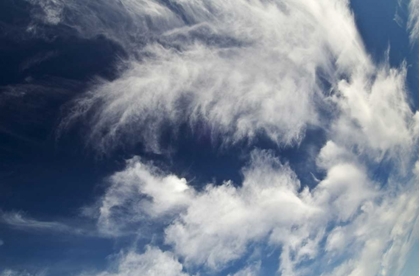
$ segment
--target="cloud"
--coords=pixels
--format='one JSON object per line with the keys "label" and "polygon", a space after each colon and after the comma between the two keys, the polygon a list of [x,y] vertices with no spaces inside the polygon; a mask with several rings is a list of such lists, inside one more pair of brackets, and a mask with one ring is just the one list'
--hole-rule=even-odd
{"label": "cloud", "polygon": [[147,220],[168,216],[181,210],[188,205],[193,196],[194,192],[187,184],[186,180],[182,178],[180,179],[174,175],[163,175],[157,168],[150,164],[145,164],[141,163],[139,158],[133,158],[127,162],[127,166],[125,170],[115,174],[108,180],[112,183],[107,190],[106,194],[100,200],[97,216],[100,231],[107,235],[116,236],[124,234],[124,229],[127,228],[126,222],[129,221],[133,225],[140,224]]}
{"label": "cloud", "polygon": [[68,234],[83,235],[89,235],[88,231],[81,229],[72,227],[66,224],[60,222],[50,221],[42,221],[30,218],[26,216],[20,212],[6,212],[2,211],[0,214],[0,222],[11,227],[19,230],[41,232],[64,233]]}
{"label": "cloud", "polygon": [[197,196],[188,208],[186,213],[182,214],[179,219],[165,230],[166,242],[173,245],[176,252],[185,258],[186,263],[204,264],[215,269],[219,268],[228,262],[239,258],[246,250],[250,242],[260,240],[266,237],[277,228],[286,231],[291,226],[306,220],[320,212],[317,208],[306,203],[297,192],[300,184],[293,172],[287,166],[283,166],[263,153],[262,154],[254,153],[252,166],[243,173],[245,178],[241,188],[234,188],[230,182],[220,186],[208,186],[204,193]]}
{"label": "cloud", "polygon": [[359,74],[353,75],[350,81],[341,80],[338,85],[338,94],[331,99],[339,106],[340,114],[332,127],[337,139],[351,147],[355,147],[359,152],[368,154],[372,158],[379,160],[385,157],[392,157],[400,160],[400,165],[403,166],[410,162],[415,154],[412,150],[418,138],[418,112],[412,113],[407,98],[407,91],[405,86],[406,72],[404,63],[401,68],[380,67],[374,76]]}
{"label": "cloud", "polygon": [[61,0],[44,0],[42,1],[26,0],[36,8],[32,11],[32,16],[42,21],[47,24],[56,25],[61,22],[63,15],[63,11],[65,7],[64,2]]}
{"label": "cloud", "polygon": [[143,254],[139,254],[131,251],[121,255],[117,262],[117,267],[115,272],[104,272],[95,275],[98,276],[124,276],[139,275],[152,276],[156,275],[169,276],[184,276],[188,275],[182,272],[183,267],[172,253],[168,252],[164,252],[157,248],[148,246]]}
{"label": "cloud", "polygon": [[[91,209],[100,232],[117,238],[128,234],[148,239],[148,231],[160,236],[161,245],[148,246],[142,255],[132,251],[122,254],[115,271],[106,271],[99,275],[131,275],[161,269],[160,274],[170,271],[180,274],[190,270],[199,269],[216,273],[236,262],[245,259],[256,246],[279,249],[278,272],[282,275],[397,275],[402,270],[411,245],[417,240],[418,208],[418,113],[410,108],[406,83],[406,63],[392,69],[387,59],[376,65],[364,48],[347,0],[299,1],[214,1],[208,2],[184,0],[166,3],[159,1],[125,1],[120,4],[106,3],[101,7],[81,6],[78,1],[65,3],[63,8],[77,13],[73,19],[53,5],[52,24],[67,24],[84,36],[103,34],[121,43],[130,54],[123,63],[119,77],[112,81],[96,80],[89,91],[77,99],[60,127],[64,129],[81,120],[89,131],[85,142],[102,153],[108,153],[123,145],[127,148],[141,141],[150,152],[162,153],[162,132],[176,137],[182,125],[189,125],[193,133],[199,123],[205,125],[215,143],[221,143],[226,149],[242,140],[251,143],[262,134],[282,148],[298,147],[308,128],[320,130],[326,137],[326,142],[318,151],[315,170],[324,174],[314,188],[303,182],[287,163],[270,151],[246,149],[250,162],[242,170],[243,182],[203,183],[203,189],[195,189],[184,179],[137,157],[129,160],[125,169],[112,175],[106,192]],[[42,229],[60,227],[55,223],[37,222],[12,216],[11,225],[23,224]],[[101,16],[102,12],[112,13],[120,24],[107,24]],[[257,267],[240,267],[239,271],[245,275],[258,272]],[[411,15],[410,22],[418,21],[418,16]],[[47,17],[49,10],[41,5]]]}
{"label": "cloud", "polygon": [[415,0],[410,0],[409,3],[408,7],[409,11],[409,16],[407,26],[410,32],[410,40],[412,44],[413,44],[418,41],[419,37],[419,2]]}
{"label": "cloud", "polygon": [[[250,166],[243,169],[244,179],[241,186],[235,187],[230,181],[217,186],[210,183],[201,193],[187,186],[184,180],[172,175],[165,176],[156,172],[156,168],[143,165],[138,159],[130,160],[126,169],[110,179],[118,180],[119,189],[128,193],[115,193],[115,186],[111,185],[102,201],[108,203],[110,194],[118,199],[118,205],[101,205],[101,214],[119,219],[105,226],[106,232],[113,228],[119,229],[125,224],[135,228],[133,221],[140,223],[152,219],[157,220],[166,213],[155,210],[172,210],[174,219],[167,221],[164,232],[165,243],[172,246],[174,254],[183,258],[183,264],[189,267],[204,266],[217,271],[235,260],[241,259],[253,244],[264,244],[281,248],[279,271],[284,275],[308,275],[308,267],[302,268],[301,262],[309,262],[314,269],[321,269],[320,273],[330,271],[332,275],[372,275],[381,270],[390,275],[402,269],[404,258],[415,238],[414,224],[418,218],[418,197],[415,186],[398,187],[391,180],[383,190],[368,178],[368,174],[359,164],[348,161],[357,159],[340,147],[329,141],[320,153],[319,164],[328,164],[326,177],[312,190],[301,188],[301,184],[292,170],[286,165],[281,164],[271,153],[264,151],[253,151]],[[160,195],[174,193],[172,200],[162,201]],[[141,188],[133,191],[130,187],[134,181]],[[334,264],[320,268],[318,262]],[[137,215],[143,213],[149,217],[138,219]],[[127,215],[120,215],[121,210],[132,212]],[[97,226],[104,227],[101,216]],[[175,187],[183,187],[177,193],[173,192]],[[153,190],[144,189],[149,185],[154,186]],[[142,234],[141,226],[138,231]]]}
{"label": "cloud", "polygon": [[18,270],[4,269],[6,270],[2,270],[2,273],[1,271],[0,276],[44,276],[45,274],[45,272],[35,273],[35,274],[27,272],[28,271],[16,271]]}
{"label": "cloud", "polygon": [[[321,125],[318,110],[324,108],[323,99],[328,86],[336,86],[338,76],[350,74],[355,70],[371,70],[371,64],[355,27],[353,17],[345,1],[320,1],[309,4],[299,1],[290,1],[267,3],[256,1],[241,1],[234,5],[224,1],[216,1],[205,5],[192,1],[182,1],[178,3],[189,23],[180,24],[174,18],[172,29],[156,33],[159,39],[139,48],[136,53],[141,59],[128,59],[119,79],[113,81],[99,81],[85,96],[78,100],[70,115],[63,123],[63,127],[80,118],[87,118],[91,129],[88,141],[101,151],[107,151],[122,143],[127,144],[141,141],[152,151],[159,152],[162,127],[170,122],[175,135],[180,124],[195,125],[198,121],[207,123],[214,139],[221,139],[223,143],[230,144],[245,139],[253,140],[258,134],[264,134],[278,144],[287,145],[296,143],[303,139],[305,128]],[[127,1],[127,6],[134,10],[133,3]],[[148,2],[166,8],[152,0]],[[156,26],[151,22],[150,31]],[[155,13],[160,16],[167,14]],[[169,20],[173,17],[164,17]]]}
{"label": "cloud", "polygon": [[[235,276],[252,276],[261,275],[260,271],[261,267],[261,262],[257,262],[247,266],[234,274],[232,275]],[[230,274],[228,275],[230,276]]]}
{"label": "cloud", "polygon": [[[75,35],[85,38],[91,38],[101,35],[120,43],[128,50],[138,49],[145,37],[150,37],[153,32],[161,32],[182,24],[182,20],[167,7],[155,1],[144,1],[125,0],[117,2],[102,0],[96,1],[86,5],[85,1],[77,0],[73,1],[53,0],[26,0],[31,6],[31,22],[27,27],[27,33],[33,36],[44,37],[50,32],[51,26],[65,33],[70,32]],[[115,23],[109,24],[110,17]]]}

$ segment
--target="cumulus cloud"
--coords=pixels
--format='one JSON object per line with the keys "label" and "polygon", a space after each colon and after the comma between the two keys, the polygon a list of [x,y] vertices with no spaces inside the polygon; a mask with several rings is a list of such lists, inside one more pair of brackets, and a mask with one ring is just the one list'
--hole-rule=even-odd
{"label": "cumulus cloud", "polygon": [[275,229],[287,232],[292,225],[298,225],[300,221],[305,221],[319,212],[317,208],[306,203],[297,192],[300,184],[293,172],[288,167],[284,167],[273,160],[274,164],[265,163],[263,159],[272,157],[256,155],[254,159],[252,166],[244,172],[245,178],[241,188],[235,188],[229,183],[219,186],[208,186],[205,192],[196,197],[187,210],[179,219],[165,230],[166,236],[166,242],[173,245],[176,252],[185,258],[187,263],[204,264],[213,268],[218,268],[228,262],[239,258],[246,250],[250,242],[258,241],[266,237]]}
{"label": "cumulus cloud", "polygon": [[116,173],[109,179],[111,184],[106,193],[101,199],[98,215],[98,222],[101,232],[108,235],[114,236],[122,235],[127,227],[126,222],[129,221],[133,225],[137,225],[147,220],[168,216],[184,208],[188,205],[194,193],[193,189],[188,186],[185,179],[176,177],[175,175],[163,175],[157,168],[150,164],[145,164],[140,162],[139,158],[133,158],[127,162],[127,166],[126,170]]}
{"label": "cumulus cloud", "polygon": [[[149,190],[144,188],[118,195],[119,208],[104,203],[101,207],[101,214],[105,214],[109,217],[119,217],[118,221],[112,226],[117,228],[126,223],[131,224],[137,215],[133,214],[125,218],[119,214],[121,209],[137,212],[151,212],[146,214],[155,218],[165,214],[154,210],[172,210],[175,219],[166,223],[164,234],[166,243],[172,246],[174,254],[182,257],[187,267],[204,266],[217,271],[232,261],[242,258],[252,244],[263,243],[281,248],[280,263],[279,269],[283,275],[308,275],[308,271],[300,267],[300,263],[311,261],[311,266],[316,268],[318,262],[333,264],[322,268],[321,273],[330,271],[331,275],[373,275],[380,271],[385,271],[386,276],[402,269],[404,258],[416,236],[414,226],[417,219],[418,199],[415,186],[399,187],[390,182],[388,188],[382,189],[368,178],[366,170],[356,163],[352,163],[348,157],[352,153],[345,153],[331,141],[321,150],[319,163],[330,164],[327,170],[327,176],[312,191],[307,188],[301,189],[301,184],[289,166],[281,164],[270,152],[260,151],[253,152],[251,164],[243,170],[244,180],[241,186],[235,187],[230,181],[218,186],[210,184],[201,192],[188,188],[184,180],[172,175],[164,176],[156,173],[156,168],[145,166],[137,160],[130,161],[127,170],[117,173],[119,182],[123,174],[125,181],[116,183],[129,187],[135,182],[144,187],[152,184],[155,189]],[[107,202],[110,195],[116,196],[115,186],[111,185],[102,202]],[[157,195],[173,193],[173,200],[163,202]],[[154,175],[149,178],[150,184],[143,184],[148,179],[139,175]],[[98,222],[98,227],[104,227],[101,217]],[[142,209],[145,205],[141,198],[147,200],[147,208]],[[134,207],[131,202],[137,198],[138,201]],[[183,187],[175,192],[173,187]],[[148,168],[149,172],[145,174],[144,169]],[[109,223],[105,229],[109,231]],[[328,231],[332,224],[333,229]]]}

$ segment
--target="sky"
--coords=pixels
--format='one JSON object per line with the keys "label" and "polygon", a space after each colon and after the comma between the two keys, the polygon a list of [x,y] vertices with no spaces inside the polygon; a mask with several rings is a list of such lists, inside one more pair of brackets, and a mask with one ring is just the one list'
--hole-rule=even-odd
{"label": "sky", "polygon": [[56,276],[219,275],[242,276],[272,275],[291,276],[352,276],[419,275],[419,71],[418,0],[191,0],[2,0],[0,4],[0,276]]}

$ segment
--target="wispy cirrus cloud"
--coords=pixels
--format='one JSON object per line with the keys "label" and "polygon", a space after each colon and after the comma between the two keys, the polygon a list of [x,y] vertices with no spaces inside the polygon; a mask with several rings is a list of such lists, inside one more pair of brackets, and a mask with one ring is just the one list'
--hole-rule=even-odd
{"label": "wispy cirrus cloud", "polygon": [[[326,1],[308,5],[295,0],[276,3],[248,2],[244,1],[237,4],[222,2],[203,5],[193,2],[179,2],[187,22],[180,24],[174,18],[173,29],[156,33],[157,38],[135,52],[141,56],[141,60],[131,59],[118,79],[111,82],[98,82],[86,96],[80,99],[63,125],[76,118],[86,118],[91,126],[89,141],[103,151],[111,149],[120,143],[131,143],[133,135],[152,151],[160,152],[159,138],[163,127],[168,122],[174,126],[174,134],[180,124],[195,124],[200,121],[208,122],[213,135],[228,144],[244,139],[252,140],[261,132],[278,144],[293,144],[301,140],[307,127],[324,124],[318,116],[319,110],[325,108],[323,101],[327,89],[337,83],[336,74],[350,75],[353,70],[361,70],[367,74],[371,72],[371,64],[358,34],[346,2],[338,1],[332,6]],[[152,14],[162,20],[170,18],[164,12]],[[133,9],[131,1],[126,7]]]}
{"label": "wispy cirrus cloud", "polygon": [[410,32],[410,39],[411,43],[412,43],[418,42],[419,36],[419,2],[414,0],[410,0],[409,3],[408,10],[409,8],[409,16],[407,25],[408,29]]}
{"label": "wispy cirrus cloud", "polygon": [[2,276],[42,276],[46,275],[45,272],[37,273],[33,274],[26,271],[19,271],[15,270],[5,269],[0,274]]}
{"label": "wispy cirrus cloud", "polygon": [[44,221],[31,218],[27,216],[21,212],[6,212],[2,211],[0,214],[0,223],[19,230],[26,231],[37,232],[58,233],[78,235],[91,235],[90,231],[80,228],[71,226],[64,223],[53,221]]}

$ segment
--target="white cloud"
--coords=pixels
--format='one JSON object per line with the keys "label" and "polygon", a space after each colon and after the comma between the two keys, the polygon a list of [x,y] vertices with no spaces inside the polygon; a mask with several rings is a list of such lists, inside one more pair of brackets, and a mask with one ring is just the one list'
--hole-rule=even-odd
{"label": "white cloud", "polygon": [[213,268],[219,268],[228,262],[239,258],[246,250],[249,243],[253,241],[259,241],[270,235],[270,232],[276,229],[287,231],[293,225],[297,225],[313,216],[319,212],[317,208],[304,202],[297,191],[300,184],[293,172],[265,153],[254,153],[252,166],[244,171],[245,179],[240,188],[235,188],[229,183],[219,186],[208,186],[205,192],[197,196],[188,208],[187,212],[181,215],[180,219],[166,229],[166,242],[173,245],[176,253],[184,257],[187,263],[205,264]]}
{"label": "white cloud", "polygon": [[[133,214],[120,220],[111,226],[118,228],[126,222],[129,226],[136,218],[135,212],[151,212],[155,219],[166,214],[152,210],[161,210],[161,201],[154,194],[165,194],[171,191],[180,183],[182,188],[175,193],[164,210],[171,208],[176,219],[173,223],[166,222],[165,237],[166,243],[172,246],[175,254],[183,258],[183,264],[189,267],[206,266],[217,271],[233,261],[242,258],[251,244],[265,243],[282,248],[280,270],[283,275],[308,275],[308,267],[302,268],[298,264],[308,260],[313,262],[309,267],[316,267],[316,262],[335,264],[323,267],[323,272],[331,271],[333,276],[342,271],[342,275],[371,275],[384,271],[384,275],[390,275],[402,269],[405,257],[415,237],[406,240],[415,233],[414,226],[417,220],[418,204],[417,186],[410,185],[402,186],[395,185],[392,181],[387,184],[387,188],[381,189],[369,180],[366,172],[358,165],[349,161],[357,158],[350,153],[346,152],[329,141],[321,151],[319,162],[323,164],[331,164],[327,169],[327,176],[311,192],[306,188],[299,192],[300,182],[288,166],[280,164],[277,159],[267,152],[253,151],[251,164],[244,171],[244,180],[241,187],[234,187],[230,181],[218,186],[209,184],[201,193],[185,187],[185,182],[173,175],[165,176],[156,173],[156,168],[143,165],[136,158],[128,163],[127,170],[117,173],[118,185],[130,187],[133,181],[139,183],[138,187],[154,186],[154,190],[140,189],[119,195],[119,207],[125,209],[132,208]],[[108,206],[106,212],[110,217],[119,213]],[[135,208],[125,202],[137,199],[141,200]],[[142,209],[141,198],[149,198],[146,209]],[[150,184],[145,184],[147,177],[139,179],[139,175],[151,175],[156,174],[149,178]],[[108,192],[115,196],[114,184],[103,198],[108,199]],[[327,231],[328,225],[336,225],[331,232]],[[170,185],[165,184],[166,179],[171,179]],[[320,242],[326,238],[325,248]],[[99,219],[99,228],[103,226]],[[179,198],[183,199],[179,205]]]}
{"label": "white cloud", "polygon": [[[78,35],[85,38],[91,38],[99,35],[103,35],[110,39],[122,44],[127,50],[138,49],[145,36],[149,36],[154,32],[161,32],[177,26],[182,26],[182,20],[167,7],[160,4],[156,1],[138,0],[124,0],[119,2],[103,0],[99,0],[86,5],[85,1],[77,0],[73,1],[53,0],[25,0],[32,5],[31,13],[32,21],[27,30],[33,35],[43,36],[43,24],[51,26],[71,28]],[[114,23],[109,25],[110,17]]]}
{"label": "white cloud", "polygon": [[177,213],[188,205],[194,192],[187,184],[185,179],[180,179],[172,174],[166,176],[155,167],[147,164],[141,163],[139,158],[133,158],[127,162],[127,167],[124,171],[114,174],[109,180],[111,185],[107,190],[106,194],[101,198],[98,215],[98,223],[100,231],[104,234],[114,236],[123,235],[126,228],[128,228],[126,224],[128,220],[133,226],[148,220],[161,218],[172,214]]}
{"label": "white cloud", "polygon": [[412,149],[418,138],[418,112],[414,113],[411,110],[407,100],[407,91],[405,86],[406,70],[403,65],[400,69],[385,67],[380,68],[374,76],[363,74],[354,74],[349,82],[343,80],[339,82],[337,96],[332,97],[339,107],[340,113],[339,117],[333,124],[333,133],[336,139],[348,147],[355,147],[359,152],[368,154],[370,158],[380,160],[386,157],[392,157],[399,160],[402,167],[407,166],[407,162],[411,162],[415,154]]}
{"label": "white cloud", "polygon": [[[261,275],[260,268],[261,270],[261,262],[256,262],[254,263],[249,265],[245,267],[239,271],[232,275],[235,276],[254,276]],[[227,276],[231,276],[230,274]]]}
{"label": "white cloud", "polygon": [[419,1],[414,0],[410,0],[408,8],[409,12],[409,16],[408,23],[407,25],[410,32],[410,39],[411,43],[419,42],[418,41],[419,37]]}
{"label": "white cloud", "polygon": [[16,271],[18,270],[4,269],[6,270],[2,270],[2,273],[1,271],[0,276],[45,276],[45,272],[35,273],[30,273],[26,271]]}
{"label": "white cloud", "polygon": [[406,256],[413,243],[415,242],[416,222],[418,219],[418,195],[413,191],[405,191],[395,198],[392,198],[389,194],[381,198],[382,203],[376,204],[372,202],[366,204],[362,206],[363,212],[354,220],[349,224],[344,227],[339,227],[333,230],[329,236],[327,244],[327,248],[332,255],[338,252],[350,252],[348,259],[332,271],[330,275],[375,275],[379,273],[382,275],[399,275],[405,263]]}
{"label": "white cloud", "polygon": [[[114,27],[104,23],[95,11],[76,2],[65,4],[67,9],[79,11],[80,21],[63,17],[59,20],[79,30],[81,35],[104,34],[119,41],[131,55],[118,79],[111,81],[98,80],[88,93],[80,97],[63,126],[85,118],[90,131],[86,141],[103,153],[120,146],[143,142],[150,151],[161,152],[160,138],[162,129],[168,126],[175,136],[181,124],[206,124],[214,140],[220,139],[226,147],[241,140],[252,141],[258,135],[263,134],[282,147],[296,146],[301,141],[308,127],[323,130],[328,141],[316,157],[317,169],[326,173],[317,186],[310,189],[302,183],[287,164],[281,164],[273,154],[265,151],[252,151],[250,165],[243,169],[243,183],[213,183],[198,191],[189,186],[187,181],[136,158],[128,161],[126,169],[113,175],[109,180],[111,184],[98,204],[98,227],[105,234],[117,236],[129,233],[143,235],[143,221],[162,230],[162,238],[173,253],[150,247],[141,256],[131,251],[123,256],[115,273],[102,275],[128,275],[167,266],[148,266],[151,254],[181,274],[183,267],[201,267],[217,271],[242,258],[253,245],[262,244],[281,249],[279,271],[283,275],[311,275],[316,271],[324,275],[396,275],[403,267],[406,255],[417,236],[414,229],[418,221],[418,113],[411,110],[407,97],[405,63],[398,68],[390,68],[386,59],[380,66],[372,62],[361,41],[347,0],[293,1],[211,1],[177,0],[176,8],[167,6],[158,1],[135,1],[125,0],[120,7],[108,2],[100,10],[115,11],[115,18],[126,18],[125,24]],[[391,169],[381,181],[374,176],[381,164],[389,164]],[[418,14],[410,16],[410,22],[418,21]],[[252,269],[244,268],[243,273],[252,273]]]}
{"label": "white cloud", "polygon": [[63,13],[64,7],[65,9],[65,5],[64,1],[60,0],[43,0],[39,1],[33,0],[27,0],[27,2],[28,2],[39,9],[37,9],[33,10],[33,16],[38,19],[47,24],[56,25],[62,21]]}
{"label": "white cloud", "polygon": [[0,211],[0,222],[16,229],[30,231],[41,231],[62,233],[80,235],[90,235],[89,231],[79,228],[72,227],[66,224],[60,222],[50,221],[42,221],[27,217],[21,212],[8,212]]}
{"label": "white cloud", "polygon": [[145,252],[142,255],[131,251],[121,255],[115,272],[104,272],[95,275],[98,276],[138,276],[136,275],[153,276],[157,275],[166,276],[184,276],[188,275],[182,272],[183,267],[172,253],[168,252],[163,252],[159,249],[154,247],[147,247]]}
{"label": "white cloud", "polygon": [[[309,3],[305,1],[287,1],[268,3],[257,1],[240,1],[234,4],[226,1],[213,1],[206,4],[195,1],[177,1],[184,17],[193,23],[179,26],[179,19],[164,17],[173,21],[171,30],[157,33],[160,43],[152,42],[136,51],[141,60],[131,59],[118,79],[111,82],[99,81],[92,91],[80,99],[63,126],[75,119],[87,114],[91,125],[90,143],[103,151],[108,151],[120,143],[143,141],[152,151],[159,151],[159,139],[162,126],[169,122],[174,126],[174,134],[179,124],[186,123],[193,125],[199,121],[205,121],[215,138],[219,137],[227,144],[244,139],[252,139],[261,132],[279,144],[292,144],[301,140],[307,127],[321,124],[316,110],[323,108],[322,99],[325,94],[319,76],[334,86],[338,81],[337,77],[359,71],[372,71],[372,66],[365,52],[346,1],[335,1],[325,0]],[[134,3],[127,1],[126,5],[134,12]],[[151,4],[160,6],[156,1],[146,1]]]}

